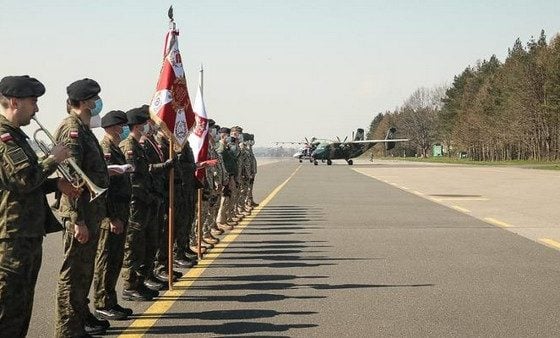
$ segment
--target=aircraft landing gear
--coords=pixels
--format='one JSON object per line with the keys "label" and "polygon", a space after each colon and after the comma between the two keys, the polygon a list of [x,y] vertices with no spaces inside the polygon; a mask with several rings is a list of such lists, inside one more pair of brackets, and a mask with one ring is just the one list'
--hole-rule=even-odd
{"label": "aircraft landing gear", "polygon": [[349,165],[353,165],[353,160],[349,159],[350,160],[346,160],[348,164]]}
{"label": "aircraft landing gear", "polygon": [[318,161],[316,160],[314,160],[313,163],[314,165],[318,165]]}
{"label": "aircraft landing gear", "polygon": [[303,162],[302,159],[299,159],[299,163],[302,163]]}
{"label": "aircraft landing gear", "polygon": [[327,159],[327,165],[332,165],[332,161],[329,159]]}

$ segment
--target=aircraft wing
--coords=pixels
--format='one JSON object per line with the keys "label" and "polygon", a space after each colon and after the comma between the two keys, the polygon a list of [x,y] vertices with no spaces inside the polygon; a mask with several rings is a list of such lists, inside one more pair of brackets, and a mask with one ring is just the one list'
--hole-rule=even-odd
{"label": "aircraft wing", "polygon": [[336,142],[332,143],[335,145],[348,144],[354,144],[379,143],[398,142],[406,142],[410,140],[408,139],[380,139],[376,140],[362,140],[354,141],[340,142]]}
{"label": "aircraft wing", "polygon": [[304,145],[309,144],[305,142],[289,141],[277,141],[279,142],[274,142],[276,145],[281,144],[293,144]]}

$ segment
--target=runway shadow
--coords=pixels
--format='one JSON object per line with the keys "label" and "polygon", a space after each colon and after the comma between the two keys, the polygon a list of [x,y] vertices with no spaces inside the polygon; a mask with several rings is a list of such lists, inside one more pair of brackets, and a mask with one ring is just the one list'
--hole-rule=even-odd
{"label": "runway shadow", "polygon": [[[335,292],[341,293],[359,290],[381,290],[385,288],[409,288],[432,287],[432,284],[386,284],[362,282],[358,283],[336,283],[330,275],[330,269],[315,269],[321,267],[327,267],[354,261],[371,261],[385,258],[347,257],[331,255],[333,246],[327,241],[310,237],[322,229],[320,225],[324,220],[324,212],[320,207],[284,205],[264,207],[236,240],[232,241],[212,264],[207,265],[202,276],[181,279],[194,283],[186,287],[175,286],[173,290],[180,291],[180,296],[162,294],[158,299],[164,303],[175,302],[168,313],[145,314],[134,315],[132,319],[159,320],[147,331],[146,335],[227,337],[236,336],[266,337],[273,336],[313,336],[317,331],[311,329],[319,325],[313,319],[321,317],[320,303],[328,300]],[[126,327],[114,326],[106,334],[115,335],[121,333]],[[143,328],[127,329],[126,334],[143,333]],[[302,235],[309,235],[310,240],[303,239]]]}

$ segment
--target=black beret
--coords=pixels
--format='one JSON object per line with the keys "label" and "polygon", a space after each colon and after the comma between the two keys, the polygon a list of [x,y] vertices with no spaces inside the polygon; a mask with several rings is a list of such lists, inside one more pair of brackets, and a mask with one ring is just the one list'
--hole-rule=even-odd
{"label": "black beret", "polygon": [[218,124],[216,124],[212,127],[219,131],[221,128]]}
{"label": "black beret", "polygon": [[142,124],[146,122],[150,118],[146,111],[147,110],[143,107],[138,107],[140,108],[134,108],[126,112],[128,122],[126,122],[130,125]]}
{"label": "black beret", "polygon": [[208,125],[209,127],[213,127],[215,125],[215,121],[212,119],[208,119]]}
{"label": "black beret", "polygon": [[92,98],[98,95],[101,90],[100,86],[96,81],[91,79],[85,78],[86,79],[79,80],[72,83],[67,87],[67,93],[69,98],[73,100],[80,101],[84,101]]}
{"label": "black beret", "polygon": [[38,97],[42,96],[45,92],[45,88],[43,84],[36,79],[28,76],[27,74],[23,76],[7,76],[0,80],[0,92],[3,96],[8,97],[20,98],[31,97]]}
{"label": "black beret", "polygon": [[127,124],[128,122],[127,116],[123,111],[117,110],[113,110],[104,115],[102,119],[101,120],[101,127],[105,128],[110,127],[116,125]]}
{"label": "black beret", "polygon": [[230,128],[224,127],[223,127],[219,129],[219,133],[225,133],[229,134],[231,132]]}
{"label": "black beret", "polygon": [[246,141],[254,140],[254,135],[252,134],[247,133],[243,133],[243,140]]}

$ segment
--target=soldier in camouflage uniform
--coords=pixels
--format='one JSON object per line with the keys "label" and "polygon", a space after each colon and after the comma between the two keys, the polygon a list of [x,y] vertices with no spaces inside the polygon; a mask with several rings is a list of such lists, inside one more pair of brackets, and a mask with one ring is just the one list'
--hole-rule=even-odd
{"label": "soldier in camouflage uniform", "polygon": [[249,152],[250,162],[251,163],[250,168],[251,177],[249,183],[248,199],[246,203],[250,209],[259,205],[254,202],[253,193],[253,189],[255,177],[257,173],[257,161],[252,148],[254,144],[254,134],[248,134],[247,147]]}
{"label": "soldier in camouflage uniform", "polygon": [[38,111],[37,98],[44,94],[45,88],[38,80],[25,76],[7,76],[0,81],[0,156],[2,160],[0,166],[0,208],[3,212],[4,217],[0,219],[0,335],[7,337],[26,337],[32,312],[34,291],[42,258],[42,241],[47,232],[63,230],[49,208],[45,195],[64,185],[67,192],[71,187],[67,182],[54,178],[47,177],[55,171],[57,165],[69,156],[69,150],[61,145],[53,147],[49,156],[41,162],[27,141],[28,137],[19,127],[29,124],[32,117]]}
{"label": "soldier in camouflage uniform", "polygon": [[148,131],[147,123],[149,116],[146,110],[141,107],[132,109],[127,112],[128,123],[130,130],[130,135],[120,143],[119,147],[125,155],[126,161],[134,167],[134,171],[129,175],[132,188],[130,207],[130,214],[125,243],[125,253],[123,265],[123,277],[124,281],[123,300],[147,301],[158,295],[158,291],[148,289],[144,284],[152,269],[154,256],[149,257],[151,248],[148,236],[152,232],[150,219],[155,211],[153,205],[156,198],[153,194],[153,181],[149,171],[149,164],[143,148],[140,143],[141,136]]}
{"label": "soldier in camouflage uniform", "polygon": [[205,202],[203,202],[203,220],[203,241],[209,244],[216,244],[219,242],[218,238],[214,237],[213,232],[217,235],[221,233],[216,226],[216,219],[219,208],[219,205],[221,194],[226,177],[223,162],[216,151],[214,142],[217,135],[218,128],[213,120],[209,120],[208,160],[216,160],[216,165],[207,168],[205,178],[206,180],[203,194]]}
{"label": "soldier in camouflage uniform", "polygon": [[[108,321],[99,321],[89,312],[87,296],[93,279],[95,258],[101,221],[105,218],[107,209],[106,193],[91,201],[90,191],[85,188],[83,192],[76,200],[63,195],[59,204],[58,211],[65,225],[64,246],[64,260],[60,271],[57,294],[57,314],[56,337],[73,337],[87,334],[102,334],[109,325]],[[98,95],[101,87],[94,80],[84,79],[72,83],[67,87],[69,116],[63,120],[57,131],[55,136],[57,143],[64,144],[70,149],[72,157],[84,173],[93,183],[101,188],[109,188],[109,177],[102,150],[95,136],[89,127],[91,117],[99,114],[102,108],[102,102]]]}
{"label": "soldier in camouflage uniform", "polygon": [[[124,243],[126,236],[126,226],[128,222],[131,188],[128,173],[110,175],[110,182],[107,197],[108,202],[107,217],[102,220],[95,264],[94,287],[94,295],[95,315],[99,318],[111,320],[120,320],[125,319],[133,313],[131,309],[123,308],[118,304],[115,288],[122,265],[124,254]],[[100,143],[107,165],[126,165],[126,158],[118,146],[121,140],[128,136],[127,116],[124,112],[116,110],[106,114],[100,122],[106,133]]]}
{"label": "soldier in camouflage uniform", "polygon": [[228,206],[229,219],[233,222],[237,223],[242,219],[243,215],[239,213],[238,204],[240,197],[242,187],[241,184],[242,165],[243,161],[242,155],[240,147],[240,137],[242,132],[242,128],[238,126],[231,127],[230,140],[230,151],[234,156],[235,160],[235,164],[237,168],[235,178],[235,187],[232,191],[229,205]]}
{"label": "soldier in camouflage uniform", "polygon": [[237,174],[237,165],[234,156],[230,150],[230,146],[228,140],[230,132],[229,128],[223,127],[219,129],[220,140],[216,144],[216,151],[222,160],[226,171],[227,180],[224,186],[222,195],[220,201],[220,205],[216,221],[219,229],[224,230],[231,230],[236,223],[227,218],[230,216],[228,210],[230,203],[232,192],[235,187],[235,177]]}
{"label": "soldier in camouflage uniform", "polygon": [[246,142],[244,138],[246,134],[240,134],[238,165],[239,165],[239,179],[240,185],[238,199],[237,198],[235,209],[238,215],[246,216],[249,215],[250,210],[246,204],[248,198],[251,176],[251,162],[250,155]]}

